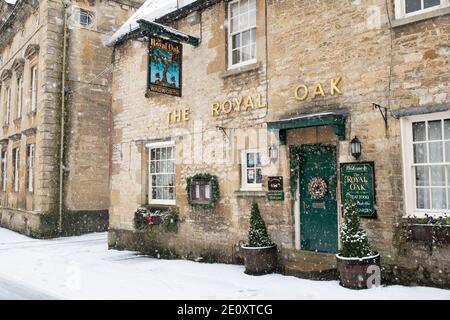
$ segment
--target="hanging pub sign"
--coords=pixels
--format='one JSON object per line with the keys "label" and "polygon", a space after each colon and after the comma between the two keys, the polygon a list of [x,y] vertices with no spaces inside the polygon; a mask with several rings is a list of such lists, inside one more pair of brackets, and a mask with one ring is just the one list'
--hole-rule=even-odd
{"label": "hanging pub sign", "polygon": [[182,44],[155,37],[150,37],[148,52],[148,91],[182,97]]}
{"label": "hanging pub sign", "polygon": [[347,194],[350,194],[356,205],[356,210],[361,217],[376,218],[375,192],[374,171],[374,162],[365,162],[363,163],[345,163],[341,164],[340,172],[341,174],[341,184],[342,200],[345,207],[345,199]]}

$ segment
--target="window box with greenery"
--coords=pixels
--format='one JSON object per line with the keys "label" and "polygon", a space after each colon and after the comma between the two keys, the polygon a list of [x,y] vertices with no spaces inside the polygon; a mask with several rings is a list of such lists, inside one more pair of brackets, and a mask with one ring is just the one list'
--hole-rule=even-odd
{"label": "window box with greenery", "polygon": [[337,261],[337,266],[340,276],[340,282],[341,286],[352,289],[367,289],[369,286],[370,278],[375,270],[370,270],[369,268],[377,267],[380,271],[380,254],[371,249],[366,232],[363,228],[358,214],[356,209],[356,205],[350,194],[346,194],[344,209],[344,221],[341,227],[341,233],[342,249],[340,253],[336,255]]}
{"label": "window box with greenery", "polygon": [[188,199],[189,204],[194,208],[206,209],[210,209],[215,208],[220,195],[219,189],[218,180],[217,176],[206,173],[200,173],[188,178],[187,179],[187,184],[186,188]]}
{"label": "window box with greenery", "polygon": [[431,216],[426,214],[424,218],[419,218],[411,217],[407,219],[408,231],[408,240],[413,241],[419,241],[428,243],[433,244],[450,244],[450,217],[446,214],[436,217]]}
{"label": "window box with greenery", "polygon": [[257,202],[253,202],[252,206],[249,231],[248,234],[248,244],[242,245],[245,267],[245,273],[252,275],[262,275],[272,273],[277,270],[278,264],[277,246],[271,240],[264,221],[261,216]]}
{"label": "window box with greenery", "polygon": [[164,231],[169,232],[177,232],[178,228],[177,228],[179,217],[178,208],[174,207],[161,208],[157,208],[145,206],[141,206],[135,211],[134,218],[134,225],[137,230],[146,230],[154,226],[160,226]]}

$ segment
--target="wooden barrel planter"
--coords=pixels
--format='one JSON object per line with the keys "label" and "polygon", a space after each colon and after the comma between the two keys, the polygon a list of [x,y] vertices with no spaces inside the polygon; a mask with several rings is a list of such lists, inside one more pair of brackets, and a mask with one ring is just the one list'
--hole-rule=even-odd
{"label": "wooden barrel planter", "polygon": [[380,256],[377,252],[377,254],[369,257],[359,258],[353,258],[343,257],[338,254],[336,255],[337,261],[337,268],[339,272],[340,276],[340,285],[346,288],[355,289],[367,289],[367,280],[374,273],[370,272],[368,274],[368,268],[373,265],[380,267]]}
{"label": "wooden barrel planter", "polygon": [[267,247],[248,247],[244,245],[240,248],[242,248],[244,258],[245,270],[245,274],[256,275],[262,275],[272,273],[277,270],[278,264],[277,246],[275,245]]}

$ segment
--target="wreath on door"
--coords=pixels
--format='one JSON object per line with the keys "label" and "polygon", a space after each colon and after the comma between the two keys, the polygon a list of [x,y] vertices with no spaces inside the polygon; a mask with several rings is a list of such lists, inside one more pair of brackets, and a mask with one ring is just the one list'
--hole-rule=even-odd
{"label": "wreath on door", "polygon": [[308,184],[308,190],[310,194],[313,199],[320,199],[324,197],[327,191],[327,185],[325,181],[320,177],[316,177],[312,179],[311,179],[309,183]]}

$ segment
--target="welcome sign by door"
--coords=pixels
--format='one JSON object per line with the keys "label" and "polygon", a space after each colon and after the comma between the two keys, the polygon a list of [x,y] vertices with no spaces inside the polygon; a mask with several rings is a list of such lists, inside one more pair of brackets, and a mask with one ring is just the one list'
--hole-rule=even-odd
{"label": "welcome sign by door", "polygon": [[342,192],[341,197],[343,202],[345,202],[346,195],[350,194],[356,205],[356,210],[361,217],[367,217],[372,218],[376,217],[374,174],[374,162],[365,162],[363,163],[345,163],[341,164],[341,190]]}

